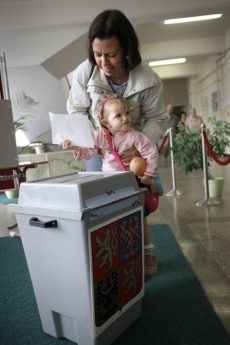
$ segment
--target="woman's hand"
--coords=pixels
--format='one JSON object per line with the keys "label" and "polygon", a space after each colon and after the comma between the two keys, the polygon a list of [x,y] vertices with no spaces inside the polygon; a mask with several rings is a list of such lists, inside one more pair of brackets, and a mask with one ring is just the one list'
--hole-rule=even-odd
{"label": "woman's hand", "polygon": [[106,151],[105,150],[99,149],[98,153],[99,153],[102,159],[104,159],[106,155]]}
{"label": "woman's hand", "polygon": [[135,157],[141,157],[141,156],[138,150],[134,147],[133,147],[129,149],[126,152],[120,156],[121,159],[124,165],[129,168],[130,161]]}

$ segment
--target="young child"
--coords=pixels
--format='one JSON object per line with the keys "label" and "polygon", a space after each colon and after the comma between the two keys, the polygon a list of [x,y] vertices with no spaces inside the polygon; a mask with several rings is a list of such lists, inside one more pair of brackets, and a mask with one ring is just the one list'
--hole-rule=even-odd
{"label": "young child", "polygon": [[[138,150],[142,158],[144,158],[146,162],[146,168],[143,176],[137,179],[139,186],[152,185],[152,178],[157,176],[158,156],[157,146],[152,142],[143,134],[131,128],[131,118],[129,114],[129,104],[121,95],[113,94],[102,100],[99,100],[96,107],[97,112],[101,122],[102,128],[91,131],[94,141],[94,147],[92,148],[72,146],[70,141],[67,139],[58,145],[64,149],[74,149],[74,158],[90,159],[99,151],[104,153],[102,159],[102,171],[119,171],[121,169],[116,159],[110,149],[106,134],[107,128],[111,135],[113,147],[115,148],[119,156],[120,156],[127,150],[134,147]],[[144,224],[144,242],[145,264],[145,276],[153,276],[157,271],[157,262],[152,241],[151,232],[147,219],[148,213],[145,209]]]}

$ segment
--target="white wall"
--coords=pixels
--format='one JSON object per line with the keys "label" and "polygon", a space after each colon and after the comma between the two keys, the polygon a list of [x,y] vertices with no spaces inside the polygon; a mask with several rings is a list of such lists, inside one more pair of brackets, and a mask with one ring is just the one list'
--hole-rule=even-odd
{"label": "white wall", "polygon": [[[199,72],[197,77],[189,78],[188,81],[188,91],[190,107],[193,107],[197,109],[197,113],[203,117],[205,123],[210,127],[210,124],[207,123],[207,117],[216,116],[218,119],[230,122],[230,28],[226,33],[226,37],[225,41],[226,45],[224,50],[221,55],[209,57],[202,60],[199,64]],[[213,109],[213,101],[212,97],[215,92],[217,92],[218,98],[218,110]],[[230,146],[225,152],[230,155]]]}
{"label": "white wall", "polygon": [[[198,67],[199,72],[197,77],[189,78],[188,81],[188,91],[190,108],[191,107],[197,108],[197,113],[203,116],[204,120],[208,117],[213,115],[222,120],[230,121],[230,38],[229,29],[226,33],[226,48],[220,56],[213,56],[206,58],[199,62]],[[212,97],[216,91],[218,95],[218,110],[213,110]]]}
{"label": "white wall", "polygon": [[[188,83],[188,89],[189,101],[190,107],[197,108],[197,113],[203,117],[205,122],[206,118],[214,115],[222,120],[230,121],[229,113],[230,105],[230,69],[227,67],[229,63],[230,58],[230,54],[224,54],[224,58],[220,58],[215,56],[202,60],[199,64],[199,72],[198,77],[189,78]],[[212,97],[216,91],[218,95],[218,110],[213,110]]]}
{"label": "white wall", "polygon": [[[51,130],[49,116],[49,111],[57,113],[66,113],[66,100],[63,93],[58,79],[55,78],[42,67],[43,66],[36,66],[8,68],[8,75],[10,92],[11,98],[19,90],[24,91],[27,96],[29,96],[39,103],[35,108],[36,110],[36,114],[32,123],[30,124],[28,129],[25,133],[31,143],[32,142],[36,141],[38,136],[43,133]],[[51,133],[47,137],[46,142],[51,142]]]}

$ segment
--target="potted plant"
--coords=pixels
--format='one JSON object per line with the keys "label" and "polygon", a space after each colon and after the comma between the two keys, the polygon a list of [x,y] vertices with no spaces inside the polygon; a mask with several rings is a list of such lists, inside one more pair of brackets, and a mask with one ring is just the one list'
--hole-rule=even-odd
{"label": "potted plant", "polygon": [[[175,136],[172,151],[173,149],[174,159],[175,165],[181,165],[186,175],[194,170],[203,169],[202,141],[201,133],[193,131],[187,128],[185,132],[184,126],[178,124],[179,133]],[[225,153],[226,148],[230,146],[230,123],[226,121],[217,120],[215,116],[207,118],[207,122],[211,125],[211,128],[206,128],[206,132],[208,140],[213,151],[217,157],[223,157]],[[213,176],[210,170],[210,163],[212,159],[211,155],[207,151],[208,169],[209,191],[209,196],[212,197],[220,196],[222,192],[223,188],[223,178]],[[222,190],[220,190],[219,195],[216,191],[212,192],[212,184],[219,185]]]}
{"label": "potted plant", "polygon": [[44,153],[45,151],[45,145],[42,141],[38,140],[40,141],[37,141],[33,143],[29,144],[29,147],[32,147],[35,151],[37,154]]}
{"label": "potted plant", "polygon": [[[15,133],[20,130],[22,131],[26,131],[27,129],[27,125],[31,122],[33,117],[35,116],[35,112],[34,107],[39,103],[35,101],[30,97],[28,96],[22,91],[20,89],[12,98],[11,102],[12,106],[13,120]],[[12,190],[5,191],[6,196],[10,199],[15,198],[17,198],[19,193],[17,179],[16,181],[15,188],[16,189]]]}
{"label": "potted plant", "polygon": [[35,115],[35,112],[34,107],[39,104],[39,103],[35,101],[30,97],[25,94],[24,91],[19,90],[12,98],[12,110],[14,122],[14,127],[15,131],[20,130],[18,129],[25,131],[27,130],[27,126],[32,120]]}
{"label": "potted plant", "polygon": [[[217,120],[215,116],[207,118],[208,123],[210,123],[212,127],[211,132],[208,129],[208,139],[211,147],[216,156],[222,158],[225,154],[226,148],[230,146],[230,123],[226,121]],[[224,180],[223,177],[214,177],[210,172],[209,174],[209,195],[210,197],[221,196],[223,189],[224,184]],[[211,158],[209,154],[210,159],[211,161]]]}
{"label": "potted plant", "polygon": [[[13,112],[14,125],[15,133],[20,130],[24,132],[28,130],[28,126],[32,121],[36,113],[34,107],[39,104],[39,103],[35,101],[30,97],[25,94],[24,91],[19,90],[12,98],[12,114]],[[29,145],[29,144],[24,147],[23,147],[21,152],[25,151],[28,153],[33,153],[35,152],[35,148]]]}

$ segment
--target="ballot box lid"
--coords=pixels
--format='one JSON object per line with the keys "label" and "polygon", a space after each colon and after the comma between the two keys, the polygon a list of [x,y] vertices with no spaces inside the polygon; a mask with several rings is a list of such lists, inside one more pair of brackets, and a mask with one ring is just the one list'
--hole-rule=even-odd
{"label": "ballot box lid", "polygon": [[116,201],[141,192],[140,191],[135,176],[132,172],[79,172],[35,181],[22,183],[20,187],[18,206],[66,209],[67,210],[84,210],[88,208],[96,208],[102,205]]}

